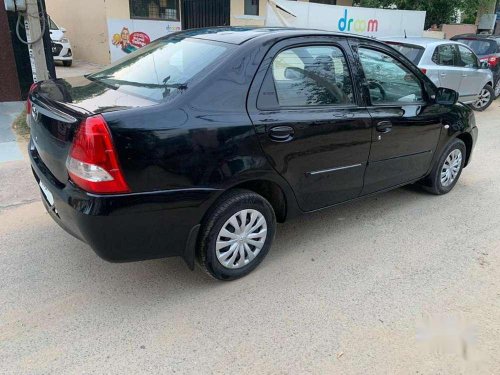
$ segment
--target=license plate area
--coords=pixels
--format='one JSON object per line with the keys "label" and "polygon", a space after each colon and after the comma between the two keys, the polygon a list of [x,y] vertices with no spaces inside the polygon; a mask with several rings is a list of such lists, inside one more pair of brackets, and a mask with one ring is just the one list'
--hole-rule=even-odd
{"label": "license plate area", "polygon": [[44,196],[51,207],[54,205],[54,199],[52,194],[49,189],[45,186],[41,180],[39,183],[39,185]]}

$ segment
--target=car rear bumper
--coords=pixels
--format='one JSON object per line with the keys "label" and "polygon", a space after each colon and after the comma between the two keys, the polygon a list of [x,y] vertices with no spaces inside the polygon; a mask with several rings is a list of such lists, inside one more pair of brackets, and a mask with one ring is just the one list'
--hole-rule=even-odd
{"label": "car rear bumper", "polygon": [[113,262],[124,262],[178,256],[183,257],[190,267],[194,268],[194,250],[199,224],[206,210],[217,194],[217,189],[186,189],[115,195],[97,195],[86,193],[70,182],[63,185],[53,177],[39,157],[36,150],[30,146],[29,151],[33,173],[38,183],[42,182],[52,195],[53,204],[49,203],[46,194],[41,190],[42,200],[49,214],[64,230],[88,244],[103,259]]}

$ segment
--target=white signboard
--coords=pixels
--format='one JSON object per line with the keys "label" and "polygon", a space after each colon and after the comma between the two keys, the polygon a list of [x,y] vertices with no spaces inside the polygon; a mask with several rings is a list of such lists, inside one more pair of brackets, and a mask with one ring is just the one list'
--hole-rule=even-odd
{"label": "white signboard", "polygon": [[181,30],[181,22],[148,20],[120,19],[108,19],[109,45],[112,63],[113,62],[142,47],[157,39],[173,32]]}
{"label": "white signboard", "polygon": [[422,36],[426,15],[425,11],[390,10],[386,9],[338,6],[283,0],[268,0],[267,9],[266,26],[282,26],[319,29],[331,31],[345,32],[379,37],[390,36],[414,36]]}

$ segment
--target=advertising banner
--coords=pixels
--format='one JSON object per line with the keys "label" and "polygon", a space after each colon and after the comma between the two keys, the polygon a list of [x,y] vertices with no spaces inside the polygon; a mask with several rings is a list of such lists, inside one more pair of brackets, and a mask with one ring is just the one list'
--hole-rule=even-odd
{"label": "advertising banner", "polygon": [[266,26],[281,26],[318,29],[331,31],[352,33],[377,37],[398,36],[422,36],[426,15],[426,11],[413,11],[355,7],[339,6],[283,0],[268,0],[267,9]]}
{"label": "advertising banner", "polygon": [[159,21],[127,19],[108,19],[109,46],[111,57],[111,62],[115,61],[161,37],[176,31],[181,31],[181,23],[173,21]]}

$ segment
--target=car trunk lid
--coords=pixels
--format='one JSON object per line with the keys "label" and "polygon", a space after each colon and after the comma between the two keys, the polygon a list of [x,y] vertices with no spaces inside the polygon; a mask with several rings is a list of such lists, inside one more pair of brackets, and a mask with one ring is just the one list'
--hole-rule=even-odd
{"label": "car trunk lid", "polygon": [[72,79],[63,79],[44,81],[38,84],[31,93],[29,99],[31,103],[31,113],[28,114],[32,143],[40,158],[52,174],[60,183],[65,184],[68,180],[68,173],[66,167],[66,162],[75,134],[83,120],[88,117],[101,113],[154,105],[158,103],[157,102],[125,93],[121,90],[109,87],[97,82],[90,81],[85,76]]}

